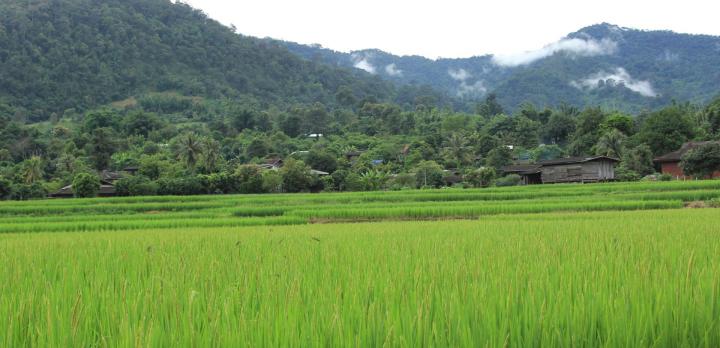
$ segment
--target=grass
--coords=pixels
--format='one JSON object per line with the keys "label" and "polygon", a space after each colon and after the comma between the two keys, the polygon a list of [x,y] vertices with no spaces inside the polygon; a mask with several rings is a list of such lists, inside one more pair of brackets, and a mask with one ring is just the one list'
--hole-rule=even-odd
{"label": "grass", "polygon": [[[0,343],[2,347],[49,346],[459,346],[467,347],[530,346],[716,347],[720,345],[720,218],[718,209],[682,209],[684,202],[718,199],[720,187],[713,182],[589,185],[563,185],[482,190],[454,190],[306,195],[162,197],[0,203]],[[378,220],[370,223],[307,224],[315,219],[351,221]],[[439,218],[435,221],[394,221]],[[461,217],[471,220],[446,220]]]}

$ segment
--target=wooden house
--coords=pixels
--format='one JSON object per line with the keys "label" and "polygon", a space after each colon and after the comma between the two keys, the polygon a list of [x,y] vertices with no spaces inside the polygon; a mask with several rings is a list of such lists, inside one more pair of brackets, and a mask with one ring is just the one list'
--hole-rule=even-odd
{"label": "wooden house", "polygon": [[607,181],[611,181],[615,179],[615,165],[619,160],[611,157],[603,156],[597,156],[593,157],[574,157],[538,162],[542,183],[587,183]]}

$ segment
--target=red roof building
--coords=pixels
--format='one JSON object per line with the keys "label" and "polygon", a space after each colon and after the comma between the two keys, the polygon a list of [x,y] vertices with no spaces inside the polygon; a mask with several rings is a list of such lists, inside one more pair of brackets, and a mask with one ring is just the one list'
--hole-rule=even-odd
{"label": "red roof building", "polygon": [[[684,155],[691,150],[704,145],[715,142],[709,141],[704,141],[702,142],[690,142],[686,143],[678,150],[661,156],[654,159],[655,164],[660,165],[661,173],[671,175],[677,179],[685,179],[692,178],[685,174],[680,166],[680,163]],[[712,178],[720,178],[720,171],[713,173]]]}

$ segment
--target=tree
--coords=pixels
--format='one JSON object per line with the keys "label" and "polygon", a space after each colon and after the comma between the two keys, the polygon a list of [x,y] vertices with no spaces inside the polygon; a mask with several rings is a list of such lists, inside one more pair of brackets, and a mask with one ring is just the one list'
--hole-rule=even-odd
{"label": "tree", "polygon": [[625,135],[630,136],[634,134],[635,130],[635,124],[633,119],[631,116],[619,113],[615,113],[610,115],[602,122],[600,126],[603,133],[606,133],[615,130],[622,132]]}
{"label": "tree", "polygon": [[196,164],[198,160],[202,154],[202,145],[200,141],[195,133],[186,133],[180,137],[179,143],[178,145],[179,157],[183,159],[185,163],[188,170],[194,171]]}
{"label": "tree", "polygon": [[720,95],[710,102],[707,106],[703,111],[703,117],[709,132],[713,136],[717,137],[720,136]]}
{"label": "tree", "polygon": [[447,157],[449,157],[450,161],[454,163],[457,168],[459,168],[470,160],[472,156],[471,148],[466,138],[458,133],[454,133],[446,140],[444,151]]}
{"label": "tree", "polygon": [[116,193],[120,196],[145,196],[156,195],[158,191],[158,185],[143,175],[133,175],[119,180],[115,183]]}
{"label": "tree", "polygon": [[507,146],[501,146],[494,149],[489,152],[486,161],[486,166],[492,167],[499,171],[505,166],[512,164],[513,157],[512,152]]}
{"label": "tree", "polygon": [[219,142],[209,137],[206,137],[201,140],[202,146],[202,157],[201,155],[202,163],[202,167],[206,173],[212,173],[217,171],[220,161],[221,161],[220,144]]}
{"label": "tree", "polygon": [[285,161],[283,166],[279,171],[282,178],[282,183],[284,191],[289,192],[300,192],[308,190],[313,180],[309,167],[304,162],[290,158]]}
{"label": "tree", "polygon": [[360,175],[360,179],[362,184],[365,191],[375,191],[380,190],[384,188],[389,178],[389,173],[379,170],[369,170]]}
{"label": "tree", "polygon": [[681,106],[673,105],[651,114],[643,121],[638,135],[640,140],[650,146],[654,155],[661,155],[678,149],[694,135],[692,124],[689,119],[686,111]]}
{"label": "tree", "polygon": [[622,132],[618,130],[613,128],[601,136],[596,145],[596,155],[607,156],[617,158],[621,158],[624,152],[624,143],[627,138]]}
{"label": "tree", "polygon": [[32,156],[31,158],[24,161],[22,165],[22,171],[23,181],[27,184],[32,184],[38,181],[42,180],[44,172],[44,166],[41,157],[37,156]]}
{"label": "tree", "polygon": [[97,170],[103,170],[108,168],[109,166],[112,155],[117,147],[114,132],[111,128],[104,127],[95,129],[92,131],[92,135],[90,143],[90,151],[92,160],[94,165]]}
{"label": "tree", "polygon": [[592,153],[592,149],[597,143],[601,135],[601,125],[605,120],[605,115],[600,108],[587,108],[578,116],[576,129],[572,137],[572,141],[569,148],[570,153],[580,156]]}
{"label": "tree", "polygon": [[645,176],[651,174],[655,171],[653,161],[653,154],[650,148],[645,144],[638,145],[640,146],[633,147],[624,152],[621,165],[622,166],[631,171],[636,173],[641,176]]}
{"label": "tree", "polygon": [[332,174],[336,170],[338,165],[336,157],[328,152],[319,150],[313,149],[308,154],[305,161],[311,168],[322,171]]}
{"label": "tree", "polygon": [[478,106],[476,111],[480,115],[487,118],[502,114],[504,113],[503,108],[497,100],[497,95],[491,92],[485,99],[483,103]]}
{"label": "tree", "polygon": [[98,194],[101,184],[98,176],[88,173],[80,173],[74,177],[72,184],[73,192],[76,197],[81,198],[94,197]]}
{"label": "tree", "polygon": [[140,135],[147,137],[149,133],[162,127],[162,123],[159,117],[154,113],[148,113],[138,110],[129,113],[123,121],[126,134],[131,135]]}
{"label": "tree", "polygon": [[469,183],[474,187],[489,187],[495,179],[497,175],[495,169],[491,167],[482,167],[471,172],[465,176],[465,180]]}
{"label": "tree", "polygon": [[417,184],[423,187],[440,187],[444,185],[443,172],[443,168],[439,164],[434,161],[421,161],[414,169]]}
{"label": "tree", "polygon": [[249,194],[254,193],[262,193],[266,191],[263,185],[264,182],[261,168],[255,165],[241,165],[235,172],[238,182],[239,193]]}
{"label": "tree", "polygon": [[12,193],[12,184],[10,181],[3,178],[0,178],[0,200],[3,200],[9,198]]}
{"label": "tree", "polygon": [[249,158],[263,158],[268,154],[270,150],[268,144],[266,140],[262,138],[256,137],[250,143],[246,149],[246,156]]}
{"label": "tree", "polygon": [[712,143],[704,144],[687,152],[682,158],[680,165],[684,173],[700,178],[711,177],[716,172],[720,171],[720,143],[714,142]]}

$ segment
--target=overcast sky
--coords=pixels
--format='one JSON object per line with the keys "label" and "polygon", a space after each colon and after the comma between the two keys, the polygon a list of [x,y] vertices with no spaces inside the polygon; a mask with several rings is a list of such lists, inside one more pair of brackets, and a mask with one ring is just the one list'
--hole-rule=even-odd
{"label": "overcast sky", "polygon": [[399,55],[419,54],[430,58],[445,57],[464,57],[487,54],[511,54],[537,49],[558,40],[567,34],[589,25],[604,22],[640,29],[667,29],[679,32],[720,35],[720,1],[700,0],[669,1],[665,0],[597,0],[593,1],[575,0],[435,0],[371,0],[355,1],[327,0],[183,0],[225,24],[234,24],[242,34],[260,37],[270,37],[307,44],[317,43],[329,48],[342,51],[377,48]]}

